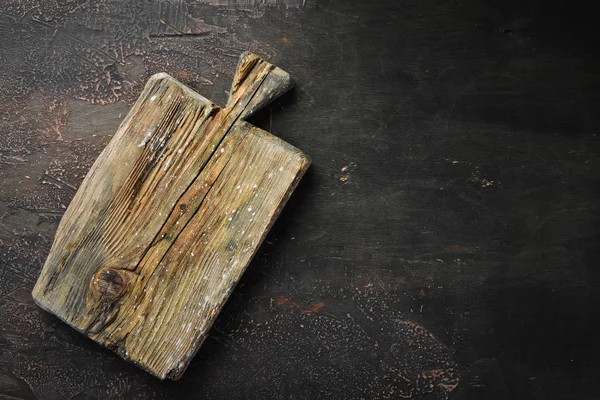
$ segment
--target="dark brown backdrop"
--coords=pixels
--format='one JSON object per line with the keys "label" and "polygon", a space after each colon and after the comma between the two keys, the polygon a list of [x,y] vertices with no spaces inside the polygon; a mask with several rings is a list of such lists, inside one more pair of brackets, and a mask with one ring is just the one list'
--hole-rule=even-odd
{"label": "dark brown backdrop", "polygon": [[[0,397],[54,399],[114,398],[309,399],[397,398],[424,399],[599,399],[598,337],[600,314],[599,228],[600,118],[599,38],[591,10],[575,1],[401,0],[137,1],[0,0]],[[297,146],[313,157],[313,166],[242,280],[185,376],[178,382],[160,382],[91,342],[33,304],[30,292],[49,249],[59,219],[93,160],[107,143],[150,75],[164,70],[218,103],[224,102],[238,55],[247,49],[258,53],[290,72],[298,87],[252,121]]]}

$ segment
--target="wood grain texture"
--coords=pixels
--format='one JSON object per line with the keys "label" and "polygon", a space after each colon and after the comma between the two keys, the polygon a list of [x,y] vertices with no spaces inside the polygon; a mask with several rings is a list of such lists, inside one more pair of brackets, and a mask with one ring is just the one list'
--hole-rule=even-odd
{"label": "wood grain texture", "polygon": [[205,338],[208,330],[286,201],[310,162],[302,152],[274,136],[242,120],[289,88],[290,80],[288,74],[251,53],[244,53],[240,59],[227,107],[221,108],[189,89],[167,74],[154,75],[110,142],[89,171],[60,224],[51,251],[33,291],[34,301],[81,332],[161,379],[180,377]]}

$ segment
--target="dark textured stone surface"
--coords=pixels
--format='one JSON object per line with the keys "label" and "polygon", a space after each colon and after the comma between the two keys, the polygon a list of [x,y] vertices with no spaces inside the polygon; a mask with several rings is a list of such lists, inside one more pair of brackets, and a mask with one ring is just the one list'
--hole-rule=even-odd
{"label": "dark textured stone surface", "polygon": [[[598,273],[600,126],[597,110],[600,105],[598,35],[591,11],[583,5],[552,1],[319,1],[229,2],[71,1],[1,0],[0,5],[0,337],[0,393],[5,396],[46,399],[83,398],[262,398],[563,399],[595,399],[600,396],[597,336],[600,317],[600,277]],[[48,251],[59,219],[93,160],[107,143],[150,75],[163,70],[222,105],[239,55],[243,50],[255,51],[289,72],[298,87],[252,121],[304,150],[314,163],[227,305],[184,378],[177,382],[161,382],[128,364],[35,306],[29,294]]]}

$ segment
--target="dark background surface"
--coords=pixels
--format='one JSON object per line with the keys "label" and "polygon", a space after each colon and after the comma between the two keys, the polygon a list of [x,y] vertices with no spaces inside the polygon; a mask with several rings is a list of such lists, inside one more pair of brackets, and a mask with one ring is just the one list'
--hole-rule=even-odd
{"label": "dark background surface", "polygon": [[[576,2],[464,0],[341,1],[335,0],[162,1],[0,0],[0,398],[78,399],[91,398],[333,399],[374,398],[455,399],[600,399],[599,333],[600,311],[599,227],[600,129],[600,50],[596,19],[590,8]],[[290,73],[298,87],[253,119],[254,123],[296,145],[312,157],[313,165],[223,310],[210,336],[179,382],[161,382],[115,356],[35,306],[30,293],[51,244],[59,219],[89,167],[113,134],[150,75],[163,70],[222,105],[240,52],[254,50]]]}

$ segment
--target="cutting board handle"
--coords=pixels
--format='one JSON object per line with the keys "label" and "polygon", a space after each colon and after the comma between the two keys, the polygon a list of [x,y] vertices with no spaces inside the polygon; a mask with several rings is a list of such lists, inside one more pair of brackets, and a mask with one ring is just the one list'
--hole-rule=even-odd
{"label": "cutting board handle", "polygon": [[287,91],[293,86],[289,74],[278,67],[265,61],[255,54],[248,52],[244,52],[241,56],[237,66],[230,93],[227,108],[233,109],[237,108],[241,119],[245,119]]}

